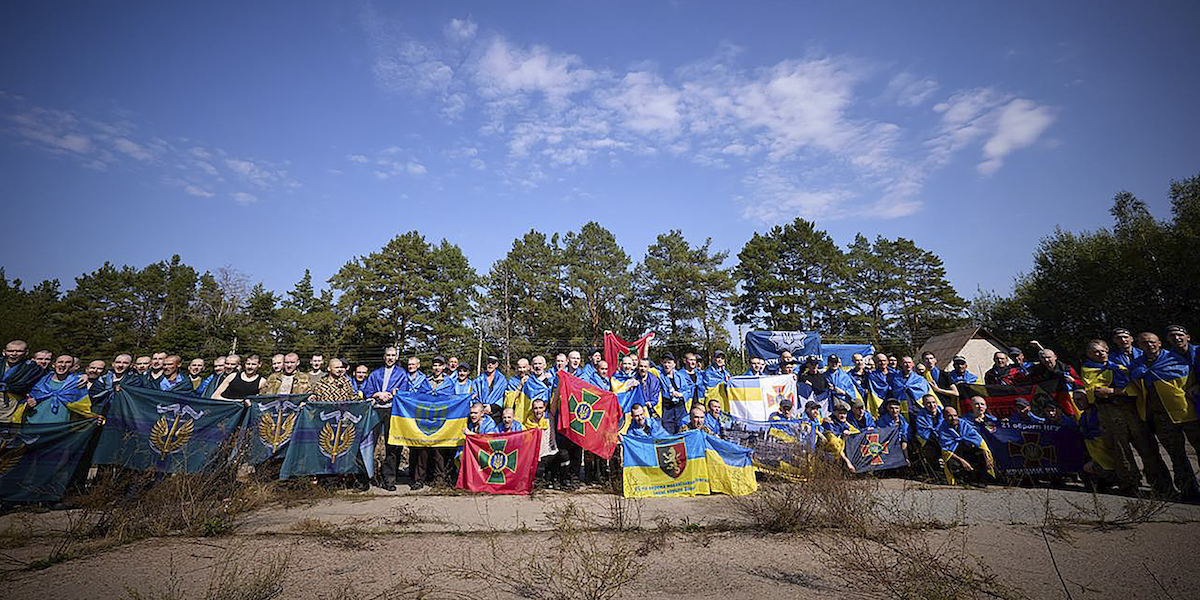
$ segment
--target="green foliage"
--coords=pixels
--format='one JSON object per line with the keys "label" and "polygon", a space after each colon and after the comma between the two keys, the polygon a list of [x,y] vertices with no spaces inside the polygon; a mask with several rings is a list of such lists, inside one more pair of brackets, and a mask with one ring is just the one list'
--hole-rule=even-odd
{"label": "green foliage", "polygon": [[647,319],[645,328],[661,332],[663,343],[669,348],[687,347],[697,340],[703,340],[706,351],[711,352],[715,341],[723,342],[726,336],[724,326],[735,291],[735,283],[729,270],[722,267],[729,253],[711,250],[711,239],[706,239],[702,245],[691,246],[678,229],[658,236],[656,242],[648,248],[645,258],[634,272],[633,286],[640,306]]}
{"label": "green foliage", "polygon": [[912,351],[930,336],[960,326],[967,303],[950,287],[941,258],[903,238],[891,240],[878,236],[873,243],[859,234],[843,254],[827,234],[801,218],[788,225],[774,228],[765,235],[756,234],[742,249],[735,272],[742,283],[742,294],[737,298],[735,322],[768,329],[818,331],[829,340],[869,340],[879,349]]}
{"label": "green foliage", "polygon": [[849,300],[840,288],[844,279],[843,254],[826,231],[816,229],[812,222],[798,218],[788,225],[775,227],[765,235],[755,234],[738,255],[739,261],[734,273],[742,283],[742,292],[736,303],[735,322],[775,330],[793,330],[816,331],[836,335],[845,333]]}
{"label": "green foliage", "polygon": [[583,331],[587,340],[597,344],[602,341],[603,331],[619,321],[626,313],[622,302],[630,291],[631,276],[629,270],[630,258],[618,244],[612,233],[595,222],[589,222],[583,226],[579,232],[569,232],[563,239],[563,254],[570,308],[583,318]]}
{"label": "green foliage", "polygon": [[471,308],[477,276],[458,247],[445,241],[435,246],[430,244],[415,230],[395,237],[378,252],[351,259],[330,280],[332,287],[342,292],[338,305],[344,320],[342,343],[359,347],[382,347],[394,344],[402,349],[426,351],[467,348],[471,331],[465,325],[472,312]]}
{"label": "green foliage", "polygon": [[1173,219],[1167,222],[1154,219],[1145,202],[1125,190],[1115,195],[1110,213],[1114,220],[1112,229],[1075,233],[1059,230],[1042,240],[1034,254],[1032,271],[1018,279],[1013,296],[1006,298],[981,293],[972,306],[972,319],[980,325],[1019,340],[1035,338],[1048,347],[1079,354],[1085,341],[1093,337],[1107,338],[1112,328],[1122,326],[1134,330],[1160,331],[1168,324],[1177,323],[1196,331],[1200,326],[1200,267],[1191,254],[1200,242],[1200,175],[1171,183],[1169,191]]}

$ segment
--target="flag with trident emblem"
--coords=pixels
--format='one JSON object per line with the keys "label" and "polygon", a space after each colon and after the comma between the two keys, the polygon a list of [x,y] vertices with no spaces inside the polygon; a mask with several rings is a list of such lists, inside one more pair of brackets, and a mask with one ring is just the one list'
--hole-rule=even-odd
{"label": "flag with trident emblem", "polygon": [[227,458],[230,454],[219,452],[234,436],[245,410],[243,403],[199,398],[189,395],[164,392],[142,388],[126,387],[114,393],[94,456],[93,464],[111,464],[130,469],[165,472],[197,472],[221,456]]}
{"label": "flag with trident emblem", "polygon": [[369,477],[373,477],[374,436],[370,434],[379,420],[369,400],[349,402],[328,402],[310,401],[299,409],[296,427],[285,453],[284,461],[280,473],[280,480],[298,476],[352,474],[363,472]]}

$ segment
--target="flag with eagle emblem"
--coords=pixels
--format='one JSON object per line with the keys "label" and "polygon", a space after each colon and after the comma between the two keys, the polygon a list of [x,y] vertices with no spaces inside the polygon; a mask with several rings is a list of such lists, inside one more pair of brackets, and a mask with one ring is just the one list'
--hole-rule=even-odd
{"label": "flag with eagle emblem", "polygon": [[284,479],[300,476],[356,474],[363,470],[369,478],[373,476],[373,458],[375,437],[371,434],[379,420],[370,400],[345,402],[310,401],[298,409],[295,430],[286,448],[279,478]]}
{"label": "flag with eagle emblem", "polygon": [[530,494],[532,487],[540,452],[542,430],[538,427],[517,432],[486,434],[469,434],[465,436],[462,462],[457,483],[458,488],[470,491],[498,494]]}
{"label": "flag with eagle emblem", "polygon": [[96,430],[95,419],[88,419],[61,423],[45,424],[0,424],[0,502],[53,502],[61,499]]}

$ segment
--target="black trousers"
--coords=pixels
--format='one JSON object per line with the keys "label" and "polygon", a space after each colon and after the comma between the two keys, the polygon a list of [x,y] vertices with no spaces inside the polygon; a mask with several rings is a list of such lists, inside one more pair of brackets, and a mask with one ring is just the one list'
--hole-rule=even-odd
{"label": "black trousers", "polygon": [[[410,460],[413,465],[413,482],[430,482],[434,479],[445,481],[447,477],[447,471],[446,448],[425,448],[411,447],[410,452]],[[432,462],[432,471],[429,467]]]}
{"label": "black trousers", "polygon": [[559,469],[561,471],[558,478],[560,482],[567,482],[580,479],[580,474],[583,462],[583,449],[577,444],[560,433],[555,432],[557,445],[559,449],[558,455],[560,464],[566,462],[568,466],[565,470]]}
{"label": "black trousers", "polygon": [[394,485],[396,481],[402,452],[402,446],[394,446],[386,443],[390,432],[391,408],[374,408],[381,422],[376,426],[374,434],[378,444],[383,444],[385,449],[385,457],[382,465],[376,465],[376,482]]}

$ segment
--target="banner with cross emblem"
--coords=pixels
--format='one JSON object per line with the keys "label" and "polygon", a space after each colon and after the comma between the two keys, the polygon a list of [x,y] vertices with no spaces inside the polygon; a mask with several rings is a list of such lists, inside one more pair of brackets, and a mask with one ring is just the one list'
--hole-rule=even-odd
{"label": "banner with cross emblem", "polygon": [[469,491],[499,494],[529,494],[532,489],[534,477],[538,463],[542,432],[540,427],[516,432],[478,435],[470,434],[465,436],[461,467],[457,487]]}

